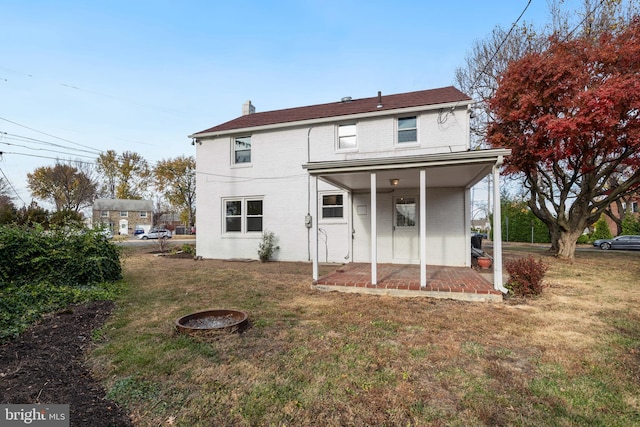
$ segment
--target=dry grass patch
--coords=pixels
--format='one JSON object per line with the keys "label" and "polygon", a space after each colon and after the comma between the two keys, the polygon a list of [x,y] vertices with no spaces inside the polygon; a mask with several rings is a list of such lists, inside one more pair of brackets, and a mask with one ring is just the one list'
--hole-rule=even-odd
{"label": "dry grass patch", "polygon": [[[509,258],[532,253],[551,265],[545,283],[550,284],[541,297],[532,300],[498,303],[472,303],[422,298],[408,299],[354,294],[324,293],[310,289],[311,266],[306,263],[242,263],[211,260],[197,261],[130,253],[125,263],[125,274],[130,286],[115,317],[100,333],[107,337],[91,356],[95,371],[136,416],[137,425],[329,425],[578,425],[587,422],[599,425],[627,425],[640,422],[637,404],[640,333],[636,280],[640,264],[637,254],[581,252],[574,264],[565,263],[546,256],[542,249],[510,247],[506,250]],[[242,334],[187,337],[175,334],[172,323],[183,314],[211,308],[241,309],[249,313],[250,327]]]}

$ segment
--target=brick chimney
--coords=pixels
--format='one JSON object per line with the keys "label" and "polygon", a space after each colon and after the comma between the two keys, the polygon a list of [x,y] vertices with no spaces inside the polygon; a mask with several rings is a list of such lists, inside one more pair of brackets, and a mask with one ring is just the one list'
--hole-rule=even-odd
{"label": "brick chimney", "polygon": [[255,112],[255,106],[253,105],[252,104],[250,100],[247,100],[242,106],[242,113],[243,117],[245,115],[254,114]]}

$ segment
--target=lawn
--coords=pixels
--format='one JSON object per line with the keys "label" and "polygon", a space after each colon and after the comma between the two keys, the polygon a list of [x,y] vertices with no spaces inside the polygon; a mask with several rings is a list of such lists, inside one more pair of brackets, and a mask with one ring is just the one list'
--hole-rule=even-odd
{"label": "lawn", "polygon": [[[640,266],[639,253],[580,251],[572,264],[549,257],[543,248],[508,246],[504,257],[534,255],[550,265],[542,297],[526,301],[509,299],[501,303],[476,303],[420,298],[403,298],[319,292],[310,289],[311,264],[301,263],[251,263],[157,257],[147,253],[128,253],[123,262],[127,287],[111,320],[93,335],[97,343],[89,359],[95,373],[104,382],[109,397],[127,407],[137,425],[224,426],[294,426],[305,425],[340,426],[379,426],[586,425],[619,426],[640,425],[640,298],[638,294]],[[176,334],[173,322],[184,314],[211,308],[241,309],[249,312],[250,326],[243,334],[221,334],[195,338]]]}

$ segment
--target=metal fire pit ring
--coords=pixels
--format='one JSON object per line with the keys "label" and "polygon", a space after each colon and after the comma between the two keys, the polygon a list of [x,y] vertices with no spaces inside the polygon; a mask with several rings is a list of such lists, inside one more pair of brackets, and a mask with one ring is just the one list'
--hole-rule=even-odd
{"label": "metal fire pit ring", "polygon": [[248,314],[244,311],[224,309],[213,309],[192,313],[184,316],[176,320],[176,328],[179,333],[191,334],[208,331],[222,331],[233,332],[242,330],[246,325],[248,321]]}

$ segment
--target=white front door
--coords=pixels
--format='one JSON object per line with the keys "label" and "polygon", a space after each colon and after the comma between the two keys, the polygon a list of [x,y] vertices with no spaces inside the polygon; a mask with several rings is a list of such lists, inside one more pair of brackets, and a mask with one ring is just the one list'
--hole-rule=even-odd
{"label": "white front door", "polygon": [[119,234],[122,235],[128,235],[128,220],[124,219],[121,219],[119,222]]}
{"label": "white front door", "polygon": [[420,257],[419,250],[419,241],[418,220],[419,216],[418,207],[418,197],[414,196],[398,196],[393,198],[393,258],[395,262],[415,263],[419,262]]}

